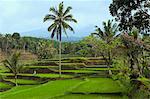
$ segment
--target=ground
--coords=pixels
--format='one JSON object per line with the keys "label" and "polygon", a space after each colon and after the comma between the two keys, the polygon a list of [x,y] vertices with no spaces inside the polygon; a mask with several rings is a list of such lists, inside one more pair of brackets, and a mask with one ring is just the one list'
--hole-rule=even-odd
{"label": "ground", "polygon": [[19,86],[14,87],[15,83],[14,75],[7,70],[4,66],[0,66],[0,76],[1,74],[3,80],[2,81],[0,87],[2,89],[0,93],[0,98],[3,99],[21,99],[34,99],[73,99],[77,98],[81,99],[85,98],[86,99],[120,99],[127,98],[125,94],[124,95],[125,89],[125,88],[118,83],[118,81],[113,80],[108,74],[108,70],[113,70],[111,71],[115,72],[119,71],[115,68],[112,68],[108,69],[106,65],[105,66],[101,58],[84,58],[77,57],[79,58],[74,58],[62,59],[62,67],[64,66],[63,70],[62,68],[62,73],[61,78],[59,78],[58,67],[58,60],[56,59],[45,60],[35,61],[27,61],[23,62],[25,67],[27,68],[23,73],[19,73],[18,76],[17,82]]}

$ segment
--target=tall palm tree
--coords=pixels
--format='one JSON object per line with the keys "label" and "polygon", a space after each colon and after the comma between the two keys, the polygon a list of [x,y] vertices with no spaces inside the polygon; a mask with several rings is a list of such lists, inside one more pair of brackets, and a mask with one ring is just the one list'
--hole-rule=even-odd
{"label": "tall palm tree", "polygon": [[6,42],[5,49],[6,55],[8,55],[8,53],[9,43],[10,43],[12,39],[11,34],[6,34],[5,37]]}
{"label": "tall palm tree", "polygon": [[[111,45],[111,43],[114,39],[120,35],[121,34],[117,34],[118,30],[118,27],[116,23],[113,23],[113,20],[108,20],[107,22],[103,22],[103,30],[97,26],[96,25],[96,29],[95,32],[90,35],[96,35],[97,36],[107,44]],[[111,52],[109,49],[107,52],[107,57],[102,54],[103,58],[107,61],[106,62],[109,69],[112,61],[111,56]],[[109,70],[109,74],[111,75],[112,74],[111,70]]]}
{"label": "tall palm tree", "polygon": [[116,23],[113,23],[113,20],[108,20],[107,22],[103,22],[103,30],[97,26],[94,27],[96,28],[94,33],[92,33],[92,35],[96,35],[100,38],[107,43],[109,43],[118,36],[120,35],[118,33],[117,35],[118,29],[118,27]]}
{"label": "tall palm tree", "polygon": [[12,72],[13,73],[15,78],[15,82],[16,86],[18,85],[17,82],[17,77],[18,73],[22,71],[23,70],[24,70],[23,66],[19,65],[19,63],[20,53],[18,52],[14,52],[9,58],[3,61],[4,66],[10,70],[10,72]]}
{"label": "tall palm tree", "polygon": [[44,22],[47,21],[52,21],[51,25],[48,27],[48,31],[51,32],[51,38],[54,38],[55,34],[58,41],[59,39],[59,75],[61,78],[61,43],[62,33],[65,33],[67,37],[67,33],[66,31],[67,29],[73,32],[74,32],[73,28],[68,24],[68,22],[72,22],[77,23],[76,19],[74,19],[72,14],[70,14],[70,10],[73,8],[71,7],[70,6],[65,9],[64,10],[64,5],[62,1],[57,8],[53,7],[51,7],[49,11],[50,11],[50,14],[47,14],[44,18]]}

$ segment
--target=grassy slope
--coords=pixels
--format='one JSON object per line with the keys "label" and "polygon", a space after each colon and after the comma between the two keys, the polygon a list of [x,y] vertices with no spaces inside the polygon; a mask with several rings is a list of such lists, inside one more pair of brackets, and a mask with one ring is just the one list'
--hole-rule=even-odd
{"label": "grassy slope", "polygon": [[[11,89],[7,91],[1,92],[0,93],[0,97],[7,95],[8,94],[14,94],[16,92],[17,93],[18,91],[22,92],[20,91],[30,89],[37,86],[38,85],[36,85],[25,85],[21,86],[18,86],[14,87]],[[0,98],[0,99],[1,99],[2,98]]]}
{"label": "grassy slope", "polygon": [[7,88],[11,88],[12,86],[8,84],[1,82],[0,83],[0,89]]}
{"label": "grassy slope", "polygon": [[48,98],[60,95],[62,95],[68,90],[75,85],[83,81],[79,80],[58,80],[60,81],[55,81],[51,82],[41,85],[38,86],[31,89],[27,89],[23,90],[20,91],[19,89],[14,92],[3,95],[0,95],[1,99],[20,99],[21,96],[21,99],[48,99]]}
{"label": "grassy slope", "polygon": [[108,95],[102,94],[101,95],[95,94],[84,94],[86,95],[82,94],[68,94],[70,95],[66,95],[52,98],[53,99],[126,99],[128,98],[117,95],[110,95],[106,94]]}
{"label": "grassy slope", "polygon": [[[34,76],[37,76],[43,78],[59,78],[59,74],[37,74]],[[63,73],[61,77],[64,78],[71,78],[73,76],[69,75],[65,75]]]}
{"label": "grassy slope", "polygon": [[82,84],[76,88],[71,91],[73,93],[119,93],[124,91],[122,87],[120,87],[118,83],[109,78],[92,78],[88,79],[89,81],[85,82],[87,83]]}
{"label": "grassy slope", "polygon": [[62,72],[71,73],[96,73],[96,71],[86,70],[62,70]]}
{"label": "grassy slope", "polygon": [[83,70],[92,70],[99,71],[112,70],[118,70],[115,68],[83,68]]}
{"label": "grassy slope", "polygon": [[[20,84],[38,84],[39,82],[32,80],[19,79],[17,79],[17,83]],[[5,79],[6,81],[10,81],[14,83],[15,83],[15,79]]]}
{"label": "grassy slope", "polygon": [[[38,74],[24,74],[22,73],[21,75],[21,73],[17,75],[22,76],[29,76],[30,78],[30,76],[44,78],[58,78],[59,76],[59,74],[49,74],[51,73],[47,74],[44,73],[43,75],[42,73]],[[13,76],[13,74],[11,73],[0,73],[0,75],[7,76]],[[62,78],[71,78],[73,76],[69,75],[62,74]]]}
{"label": "grassy slope", "polygon": [[[12,88],[11,90],[7,91],[2,94],[0,94],[1,99],[20,99],[20,97],[22,97],[21,99],[49,99],[53,97],[55,99],[54,97],[56,97],[56,99],[73,99],[77,98],[82,99],[84,98],[89,99],[120,99],[121,96],[117,95],[98,95],[86,95],[76,94],[78,95],[70,94],[64,94],[67,92],[73,92],[82,93],[82,92],[86,94],[89,93],[95,93],[93,92],[102,93],[109,93],[122,92],[123,89],[120,88],[116,82],[111,79],[107,78],[91,78],[87,80],[82,81],[84,80],[73,79],[71,80],[60,80],[51,82],[44,84],[31,88],[20,88],[23,86]],[[59,97],[60,96],[62,97]]]}

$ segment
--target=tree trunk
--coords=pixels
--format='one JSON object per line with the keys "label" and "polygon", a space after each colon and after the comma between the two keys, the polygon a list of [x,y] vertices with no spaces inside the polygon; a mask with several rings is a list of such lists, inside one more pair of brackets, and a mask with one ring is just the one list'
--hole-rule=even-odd
{"label": "tree trunk", "polygon": [[111,60],[111,52],[109,50],[108,55],[109,59],[108,60],[108,65],[109,71],[109,75],[112,75],[112,71],[110,70]]}
{"label": "tree trunk", "polygon": [[26,48],[25,50],[26,44],[24,42],[23,48],[24,50],[24,54],[26,52]]}
{"label": "tree trunk", "polygon": [[15,74],[15,85],[18,86],[17,81],[17,74]]}
{"label": "tree trunk", "polygon": [[7,40],[5,50],[7,56],[8,49],[7,51],[8,47],[8,42]]}
{"label": "tree trunk", "polygon": [[109,75],[112,75],[112,71],[110,70],[110,66],[108,66],[109,70]]}
{"label": "tree trunk", "polygon": [[59,76],[61,79],[61,39],[59,42]]}

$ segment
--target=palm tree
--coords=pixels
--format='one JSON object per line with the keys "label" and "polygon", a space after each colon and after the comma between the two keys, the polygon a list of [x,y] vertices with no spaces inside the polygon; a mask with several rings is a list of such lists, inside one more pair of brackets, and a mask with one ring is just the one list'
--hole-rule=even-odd
{"label": "palm tree", "polygon": [[14,46],[16,50],[19,45],[19,43],[18,45],[20,38],[21,38],[19,33],[15,32],[12,34],[12,38],[14,41],[15,46]]}
{"label": "palm tree", "polygon": [[[117,24],[115,22],[113,25],[113,20],[108,20],[107,22],[103,22],[103,30],[100,30],[102,29],[97,26],[96,25],[96,29],[95,32],[90,35],[96,35],[97,36],[103,41],[107,44],[111,45],[111,43],[114,39],[120,35],[121,34],[117,34],[118,28]],[[109,49],[107,52],[107,56],[105,56],[105,55],[101,53],[101,54],[106,61],[108,68],[110,67],[112,61],[111,58],[111,52]],[[109,74],[111,75],[112,74],[111,70],[109,70]]]}
{"label": "palm tree", "polygon": [[96,28],[94,33],[92,33],[92,35],[96,35],[100,38],[107,43],[109,43],[121,34],[117,34],[118,30],[118,27],[116,23],[113,24],[113,20],[108,20],[107,22],[103,22],[103,30],[100,30],[102,29],[97,26],[94,27]]}
{"label": "palm tree", "polygon": [[5,37],[6,42],[5,49],[6,55],[8,55],[8,54],[9,42],[10,44],[12,37],[11,39],[11,34],[6,34]]}
{"label": "palm tree", "polygon": [[12,72],[13,73],[15,78],[15,82],[16,86],[18,85],[17,82],[17,77],[18,73],[22,71],[23,70],[24,70],[23,66],[19,65],[19,59],[21,54],[19,53],[21,52],[14,52],[10,57],[10,58],[3,61],[4,66],[10,70],[10,72]]}
{"label": "palm tree", "polygon": [[61,2],[58,7],[58,8],[51,7],[49,11],[50,11],[50,14],[47,14],[44,18],[44,22],[47,21],[52,21],[52,24],[48,27],[48,31],[51,32],[51,38],[54,38],[55,34],[58,41],[59,39],[59,75],[61,78],[61,41],[63,31],[67,36],[67,34],[66,30],[68,29],[73,32],[74,32],[73,28],[66,22],[72,22],[77,23],[76,19],[74,19],[72,14],[70,14],[70,10],[73,8],[71,7],[70,6],[65,9],[64,10],[64,6],[63,2]]}

